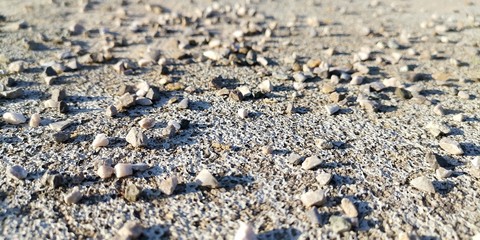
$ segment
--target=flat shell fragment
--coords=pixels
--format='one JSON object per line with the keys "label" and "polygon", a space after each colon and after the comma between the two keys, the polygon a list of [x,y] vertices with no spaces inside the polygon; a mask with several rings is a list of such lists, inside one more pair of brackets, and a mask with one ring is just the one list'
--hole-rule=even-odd
{"label": "flat shell fragment", "polygon": [[195,181],[198,185],[211,188],[216,188],[220,187],[220,185],[217,180],[207,169],[204,169],[200,171],[195,179]]}
{"label": "flat shell fragment", "polygon": [[425,176],[421,176],[414,179],[410,182],[410,185],[419,190],[429,193],[435,193],[435,189],[432,182]]}
{"label": "flat shell fragment", "polygon": [[11,112],[7,112],[3,114],[3,119],[6,123],[16,125],[21,124],[26,122],[26,119],[23,114],[19,113]]}
{"label": "flat shell fragment", "polygon": [[442,138],[439,142],[440,147],[447,152],[454,155],[463,155],[464,153],[464,152],[459,143],[456,141],[452,139],[448,138]]}

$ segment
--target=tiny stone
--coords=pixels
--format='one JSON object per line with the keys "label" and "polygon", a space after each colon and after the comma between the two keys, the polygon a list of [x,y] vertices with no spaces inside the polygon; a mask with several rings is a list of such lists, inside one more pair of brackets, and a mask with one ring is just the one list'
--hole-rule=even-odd
{"label": "tiny stone", "polygon": [[124,194],[124,198],[129,201],[132,202],[133,202],[137,201],[141,193],[141,191],[137,186],[133,184],[129,184],[125,189]]}
{"label": "tiny stone", "polygon": [[321,221],[319,213],[317,207],[314,206],[307,210],[307,216],[311,223],[315,225],[321,225]]}
{"label": "tiny stone", "polygon": [[333,176],[331,175],[333,174],[327,173],[321,172],[323,173],[318,174],[316,178],[317,182],[322,186],[328,185],[330,182]]}
{"label": "tiny stone", "polygon": [[138,97],[137,99],[136,97],[135,103],[136,105],[145,106],[149,106],[153,104],[153,103],[149,98],[143,97]]}
{"label": "tiny stone", "polygon": [[41,117],[40,119],[40,114],[36,113],[35,113],[33,114],[32,114],[30,118],[29,125],[30,127],[34,127],[34,128],[39,126],[40,125]]}
{"label": "tiny stone", "polygon": [[395,95],[401,99],[403,100],[410,99],[413,97],[411,93],[407,90],[403,88],[397,87],[395,91]]}
{"label": "tiny stone", "polygon": [[115,174],[117,178],[120,178],[129,176],[133,174],[133,171],[132,164],[124,163],[119,163],[114,166],[115,171]]}
{"label": "tiny stone", "polygon": [[179,102],[178,105],[177,105],[179,109],[188,109],[189,105],[189,100],[186,98],[185,98]]}
{"label": "tiny stone", "polygon": [[321,190],[316,190],[318,191],[310,191],[305,193],[301,195],[301,200],[305,207],[318,206],[322,206],[326,201],[325,192]]}
{"label": "tiny stone", "polygon": [[172,175],[161,182],[159,186],[159,190],[163,192],[164,194],[169,195],[173,194],[178,183],[178,180],[176,176],[174,175]]}
{"label": "tiny stone", "polygon": [[8,66],[8,72],[11,73],[19,73],[23,71],[24,70],[24,66],[25,62],[23,61],[13,61],[15,62],[11,62]]}
{"label": "tiny stone", "polygon": [[272,147],[268,145],[269,146],[263,146],[261,150],[262,150],[262,152],[264,155],[268,155],[273,153],[273,149]]}
{"label": "tiny stone", "polygon": [[235,101],[239,102],[243,100],[243,96],[240,91],[236,90],[232,90],[234,91],[230,91],[229,96],[229,98],[233,99]]}
{"label": "tiny stone", "polygon": [[147,142],[147,138],[143,133],[142,131],[135,127],[133,127],[129,132],[126,137],[126,141],[132,145],[134,147],[141,147],[146,146]]}
{"label": "tiny stone", "polygon": [[152,128],[155,124],[155,120],[151,118],[147,118],[149,117],[145,118],[144,118],[139,121],[139,123],[140,127],[144,129],[148,129]]}
{"label": "tiny stone", "polygon": [[244,108],[240,108],[237,113],[237,114],[240,118],[244,119],[248,117],[248,111]]}
{"label": "tiny stone", "polygon": [[42,184],[50,189],[54,189],[60,187],[63,183],[63,177],[59,174],[57,174],[52,172],[48,172],[48,171],[42,176],[41,181]]}
{"label": "tiny stone", "polygon": [[450,170],[440,167],[434,172],[436,172],[436,176],[440,179],[444,179],[449,177],[451,176],[453,172]]}
{"label": "tiny stone", "polygon": [[320,149],[324,150],[331,149],[333,148],[333,144],[331,142],[321,138],[318,138],[314,140],[316,146]]}
{"label": "tiny stone", "polygon": [[202,169],[198,174],[195,179],[195,182],[199,185],[204,187],[215,188],[221,187],[220,186],[218,182],[214,176],[206,169]]}
{"label": "tiny stone", "polygon": [[118,114],[117,108],[115,106],[111,105],[110,105],[106,108],[105,113],[108,117],[112,117]]}
{"label": "tiny stone", "polygon": [[68,193],[64,195],[64,201],[68,204],[74,204],[80,201],[83,196],[83,195],[80,191],[79,187],[74,187],[71,192]]}
{"label": "tiny stone", "polygon": [[446,135],[450,134],[451,130],[446,124],[441,123],[437,123],[429,122],[426,127],[433,136],[436,137],[442,135]]}
{"label": "tiny stone", "polygon": [[471,161],[472,166],[475,168],[480,169],[480,157],[476,156],[478,157],[476,157],[472,160]]}
{"label": "tiny stone", "polygon": [[3,119],[6,123],[16,125],[21,124],[26,122],[26,119],[23,114],[19,113],[9,112],[7,112],[3,114]]}
{"label": "tiny stone", "polygon": [[95,148],[107,146],[109,143],[109,141],[106,135],[104,134],[97,134],[95,138],[92,143],[92,146]]}
{"label": "tiny stone", "polygon": [[50,99],[54,101],[61,101],[65,99],[66,95],[65,90],[63,89],[54,89],[51,91],[51,95]]}
{"label": "tiny stone", "polygon": [[357,75],[353,75],[351,80],[350,83],[352,85],[358,85],[362,84],[364,79],[363,76]]}
{"label": "tiny stone", "polygon": [[234,240],[256,240],[257,238],[257,237],[252,226],[250,224],[242,222],[239,222],[239,227],[235,234]]}
{"label": "tiny stone", "polygon": [[262,81],[258,86],[258,88],[261,92],[265,93],[268,93],[272,91],[273,89],[273,87],[270,81],[271,80],[266,80]]}
{"label": "tiny stone", "polygon": [[346,219],[344,217],[338,216],[331,216],[329,219],[330,226],[334,232],[338,233],[339,234],[345,232],[350,231],[351,227],[351,223]]}
{"label": "tiny stone", "polygon": [[433,110],[434,113],[440,116],[442,116],[446,114],[445,111],[445,110],[442,105],[439,104],[435,106]]}
{"label": "tiny stone", "polygon": [[143,226],[139,223],[135,221],[127,221],[118,232],[118,234],[120,237],[120,239],[136,239],[140,237],[140,236],[143,232]]}
{"label": "tiny stone", "polygon": [[439,168],[439,164],[437,160],[437,156],[433,152],[429,151],[430,152],[427,152],[425,156],[425,160],[429,165],[431,168],[435,170]]}
{"label": "tiny stone", "polygon": [[298,154],[294,153],[290,154],[287,161],[291,164],[294,165],[299,165],[302,161],[302,156]]}
{"label": "tiny stone", "polygon": [[221,59],[223,57],[220,54],[214,51],[210,50],[203,52],[203,56],[204,56],[212,60],[217,61]]}
{"label": "tiny stone", "polygon": [[327,83],[323,85],[321,89],[322,92],[328,94],[334,92],[336,89],[334,85],[329,83]]}
{"label": "tiny stone", "polygon": [[459,91],[458,93],[458,97],[462,99],[468,100],[470,97],[470,96],[467,92],[463,91]]}
{"label": "tiny stone", "polygon": [[304,82],[306,80],[306,76],[302,73],[298,72],[294,74],[293,73],[293,77],[295,81],[300,82]]}
{"label": "tiny stone", "polygon": [[336,92],[334,92],[330,94],[329,97],[332,102],[337,103],[341,101],[346,97],[344,96],[346,95],[342,94]]}
{"label": "tiny stone", "polygon": [[420,176],[412,180],[410,183],[413,187],[419,190],[429,193],[435,193],[435,189],[432,183],[428,178],[424,176]]}
{"label": "tiny stone", "polygon": [[120,103],[122,107],[127,108],[133,106],[135,103],[135,96],[129,93],[126,93],[120,97],[119,100]]}
{"label": "tiny stone", "polygon": [[345,212],[346,216],[351,217],[349,218],[354,218],[358,217],[358,211],[357,209],[351,200],[347,198],[343,198],[341,201],[341,207],[344,212]]}
{"label": "tiny stone", "polygon": [[165,137],[172,138],[174,135],[175,137],[176,129],[173,125],[167,125],[162,131],[162,135]]}
{"label": "tiny stone", "polygon": [[249,88],[247,87],[249,86],[241,86],[236,89],[241,93],[244,98],[251,96],[252,94]]}
{"label": "tiny stone", "polygon": [[454,121],[462,122],[465,121],[466,118],[464,114],[460,113],[458,114],[457,114],[452,117]]}
{"label": "tiny stone", "polygon": [[332,115],[336,113],[340,110],[340,107],[336,104],[330,104],[332,105],[327,105],[325,106],[326,112],[330,115]]}
{"label": "tiny stone", "polygon": [[18,165],[13,165],[15,166],[11,166],[7,167],[7,170],[6,175],[12,178],[19,179],[17,180],[22,180],[26,178],[28,174],[28,173],[22,166]]}
{"label": "tiny stone", "polygon": [[58,75],[57,73],[52,66],[49,66],[45,68],[44,73],[43,71],[44,76],[49,77],[54,77]]}
{"label": "tiny stone", "polygon": [[97,174],[100,178],[105,179],[110,178],[114,172],[115,170],[115,169],[109,166],[105,165],[101,165],[97,170]]}
{"label": "tiny stone", "polygon": [[288,103],[286,107],[285,113],[290,115],[294,113],[295,113],[296,110],[293,104],[294,103]]}
{"label": "tiny stone", "polygon": [[161,95],[160,97],[160,90],[156,87],[151,86],[147,92],[145,96],[147,98],[153,101],[155,101],[159,99],[160,99]]}
{"label": "tiny stone", "polygon": [[72,124],[73,122],[69,120],[64,120],[66,121],[61,121],[49,124],[49,128],[56,131],[61,131],[63,130]]}
{"label": "tiny stone", "polygon": [[58,133],[54,133],[52,136],[55,142],[59,143],[63,143],[69,140],[70,138],[70,134],[65,132],[56,132]]}
{"label": "tiny stone", "polygon": [[444,137],[446,138],[442,138],[439,142],[439,146],[447,152],[454,155],[463,155],[464,153],[464,152],[459,143],[456,141],[452,139],[448,138]]}
{"label": "tiny stone", "polygon": [[316,156],[310,156],[312,157],[307,157],[303,163],[302,164],[302,168],[305,170],[309,170],[313,169],[318,166],[323,162],[321,159]]}

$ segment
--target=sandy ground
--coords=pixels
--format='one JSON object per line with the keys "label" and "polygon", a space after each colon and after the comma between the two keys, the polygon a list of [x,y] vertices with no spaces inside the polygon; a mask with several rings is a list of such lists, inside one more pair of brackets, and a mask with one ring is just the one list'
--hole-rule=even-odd
{"label": "sandy ground", "polygon": [[[10,61],[21,60],[26,61],[26,69],[21,73],[9,75],[24,92],[23,96],[13,99],[0,99],[0,114],[10,111],[23,113],[26,117],[39,111],[43,119],[39,128],[0,122],[0,172],[17,163],[29,172],[24,181],[4,177],[0,178],[0,234],[6,239],[50,238],[55,239],[112,238],[127,220],[136,220],[146,228],[141,237],[149,239],[232,239],[240,221],[249,222],[260,239],[396,239],[403,233],[425,239],[470,239],[480,231],[479,175],[470,162],[480,154],[480,26],[480,3],[475,1],[438,0],[408,0],[380,1],[378,5],[363,1],[252,1],[243,5],[257,11],[255,16],[221,18],[217,24],[199,26],[211,31],[214,37],[230,42],[232,33],[248,20],[259,23],[264,29],[275,20],[279,25],[264,42],[265,51],[259,54],[270,60],[269,66],[239,66],[198,60],[197,56],[210,48],[205,43],[186,49],[194,58],[183,60],[172,59],[166,66],[169,73],[161,74],[161,65],[151,65],[135,70],[133,75],[118,74],[112,67],[119,59],[138,60],[148,48],[158,48],[167,56],[169,39],[201,41],[206,36],[186,34],[189,30],[180,24],[165,24],[157,37],[148,31],[161,15],[146,10],[145,5],[154,1],[125,1],[128,5],[121,6],[121,1],[94,1],[81,13],[82,1],[20,1],[2,0],[0,11],[7,19],[0,23],[0,53]],[[329,80],[316,77],[305,82],[305,89],[297,91],[292,87],[293,80],[282,80],[260,73],[282,71],[292,76],[291,66],[284,59],[295,53],[302,64],[311,59],[321,59],[335,66],[346,66],[364,46],[371,48],[373,56],[390,56],[393,51],[404,55],[398,64],[378,64],[374,58],[362,63],[371,68],[362,85],[352,85],[342,80],[336,90],[345,93],[348,100],[335,115],[327,115],[324,106],[331,103],[327,94],[319,90]],[[58,59],[59,53],[80,46],[91,53],[100,51],[104,45],[100,27],[104,27],[128,41],[127,46],[114,47],[111,51],[114,59],[101,63],[84,64],[77,72],[63,73],[53,85],[46,85],[42,75],[42,63]],[[400,68],[403,64],[413,67],[410,71],[425,74],[425,79],[405,84],[419,86],[428,102],[398,99],[392,89],[368,94],[382,104],[378,112],[364,111],[355,100],[363,85],[393,77],[402,78]],[[161,98],[151,106],[135,106],[113,118],[106,117],[104,109],[115,102],[117,89],[122,84],[136,84],[142,80],[162,88]],[[264,98],[237,102],[217,95],[208,83],[219,75],[234,87],[245,85],[253,89],[263,80],[270,80],[275,88]],[[148,163],[152,168],[127,178],[102,180],[94,173],[100,159],[109,159],[113,162]],[[439,138],[432,136],[426,128],[428,122],[444,122],[452,129],[448,137],[458,141],[464,151],[464,155],[452,155],[439,147]],[[329,222],[330,216],[344,216],[340,204],[342,197],[352,200],[359,212],[350,231],[336,233]],[[146,148],[134,148],[124,141],[127,133],[142,117],[156,118],[156,126],[144,132],[149,139]],[[327,202],[318,208],[318,223],[313,223],[300,199],[303,193],[321,188],[327,192]],[[210,1],[160,1],[170,13],[192,16],[212,5]],[[64,88],[67,94],[68,113],[64,114],[42,107],[52,88]],[[446,159],[453,174],[445,179],[439,178],[423,158],[431,150]],[[48,124],[65,119],[75,121],[67,130],[72,138],[65,143],[54,143]],[[313,170],[305,170],[286,161],[291,153],[322,158],[324,162]],[[205,167],[220,181],[221,188],[211,189],[196,186],[194,178]],[[190,126],[172,138],[162,138],[162,131],[170,120],[190,119]],[[66,179],[62,186],[49,190],[42,185],[41,178],[46,171],[57,171]],[[184,85],[198,88],[196,93],[164,90],[159,81],[165,76]],[[179,177],[179,185],[171,197],[161,193],[158,186],[163,178],[174,174]],[[411,187],[410,180],[425,175],[434,185],[435,193],[423,192]],[[132,183],[143,190],[139,201],[129,202],[122,197],[122,187]],[[62,196],[75,186],[79,186],[84,196],[77,204],[66,204]],[[108,147],[95,149],[90,146],[97,133],[104,133],[111,139]],[[400,49],[378,48],[378,42],[401,41],[402,35],[411,40]],[[174,97],[190,99],[190,109],[181,110],[167,101]],[[67,29],[74,23],[81,23],[90,33],[70,36]],[[335,148],[327,150],[318,149],[313,142],[317,137],[332,141]],[[331,183],[322,187],[315,178],[321,171],[333,174]],[[437,58],[425,59],[418,55],[408,56],[408,49],[435,54]],[[132,22],[149,22],[144,31],[133,33],[130,29]],[[20,20],[28,21],[29,29],[11,30],[11,25]],[[431,75],[440,72],[449,73],[449,81],[435,81]],[[23,38],[43,45],[37,50],[27,50]],[[65,36],[63,43],[38,40],[39,32],[51,39]],[[435,34],[435,25],[445,25],[458,30]],[[247,119],[238,118],[236,111],[244,107],[251,112]],[[433,108],[441,103],[447,112],[442,117],[434,113]],[[245,37],[249,41],[258,42],[265,38],[263,33]],[[297,113],[285,114],[285,109],[292,101]],[[273,154],[262,154],[261,146],[273,146]],[[453,121],[453,115],[465,113],[465,122]],[[317,26],[308,25],[310,17],[315,17],[322,23]],[[128,12],[118,26],[120,7]],[[463,99],[456,96],[459,91],[466,91],[471,98]],[[334,47],[337,53],[332,56],[325,55],[325,50]],[[369,27],[374,33],[365,37],[362,27]],[[217,149],[214,143],[230,146],[227,150]],[[432,22],[433,26],[422,29],[421,22]],[[451,65],[451,57],[461,62],[459,66]],[[236,7],[233,1],[218,5]],[[7,69],[8,61],[1,63],[0,69]],[[294,91],[299,96],[292,100]]]}

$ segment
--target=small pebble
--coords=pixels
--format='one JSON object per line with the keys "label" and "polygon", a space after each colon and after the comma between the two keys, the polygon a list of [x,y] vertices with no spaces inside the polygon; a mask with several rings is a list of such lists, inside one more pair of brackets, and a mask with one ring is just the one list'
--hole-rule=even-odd
{"label": "small pebble", "polygon": [[455,115],[451,118],[455,121],[460,122],[466,121],[465,120],[466,118],[464,114],[460,113]]}
{"label": "small pebble", "polygon": [[15,62],[11,62],[8,66],[8,72],[11,73],[19,73],[23,71],[24,69],[25,62],[23,61],[13,61]]}
{"label": "small pebble", "polygon": [[34,127],[34,128],[39,126],[41,121],[40,114],[36,113],[34,114],[32,114],[30,118],[29,125],[30,127]]}
{"label": "small pebble", "polygon": [[244,108],[240,108],[237,113],[237,114],[240,118],[244,119],[248,117],[248,111]]}
{"label": "small pebble", "polygon": [[54,189],[60,187],[63,183],[64,179],[63,179],[62,175],[52,172],[48,171],[42,176],[41,181],[42,185],[50,189]]}
{"label": "small pebble", "polygon": [[142,118],[139,122],[140,127],[144,129],[148,129],[152,128],[155,124],[155,120],[152,118],[145,117],[147,118]]}
{"label": "small pebble", "polygon": [[331,216],[329,219],[330,226],[332,230],[338,234],[346,232],[350,230],[352,226],[350,222],[346,219],[344,217],[338,216]]}
{"label": "small pebble", "polygon": [[7,112],[3,114],[3,119],[6,123],[16,125],[21,124],[26,122],[26,119],[23,114],[19,113],[9,112]]}
{"label": "small pebble", "polygon": [[295,153],[291,153],[288,158],[287,160],[290,164],[294,165],[298,165],[302,162],[302,158],[304,158],[300,155]]}
{"label": "small pebble", "polygon": [[345,215],[351,218],[355,218],[358,217],[358,211],[357,209],[351,200],[347,198],[343,198],[341,201],[341,207],[342,209],[345,213]]}
{"label": "small pebble", "polygon": [[101,165],[97,170],[97,174],[100,178],[105,179],[110,178],[115,171],[115,169],[107,165]]}
{"label": "small pebble", "polygon": [[148,138],[147,140],[147,138],[141,130],[135,127],[133,127],[129,132],[126,137],[126,141],[132,145],[134,147],[143,147],[147,145]]}
{"label": "small pebble", "polygon": [[330,183],[333,176],[332,174],[323,172],[321,173],[319,173],[316,178],[317,182],[322,186],[325,186],[329,184]]}
{"label": "small pebble", "polygon": [[63,143],[67,142],[70,138],[70,134],[69,133],[60,131],[61,132],[59,132],[52,134],[53,140],[58,143]]}
{"label": "small pebble", "polygon": [[178,179],[177,179],[176,175],[171,175],[173,176],[168,177],[162,181],[159,185],[159,190],[163,192],[164,194],[169,195],[173,194],[178,183]]}
{"label": "small pebble", "polygon": [[97,134],[95,138],[92,143],[92,146],[95,148],[108,146],[109,142],[109,141],[106,135],[104,134]]}
{"label": "small pebble", "polygon": [[239,227],[235,234],[234,240],[256,240],[257,238],[257,237],[252,226],[250,224],[242,222],[239,222]]}
{"label": "small pebble", "polygon": [[444,137],[439,141],[439,145],[442,149],[451,154],[456,155],[463,155],[464,153],[464,152],[459,143],[456,141],[450,138]]}
{"label": "small pebble", "polygon": [[132,164],[124,163],[119,163],[114,166],[115,171],[115,174],[117,178],[120,178],[129,176],[133,174],[133,171]]}
{"label": "small pebble", "polygon": [[410,183],[413,187],[419,190],[429,193],[435,193],[435,189],[432,182],[425,176],[421,176],[412,180]]}
{"label": "small pebble", "polygon": [[467,92],[463,91],[459,91],[457,95],[458,95],[459,98],[467,100],[470,99],[470,96]]}
{"label": "small pebble", "polygon": [[111,105],[107,107],[105,111],[105,113],[108,117],[112,117],[118,114],[117,108],[115,106]]}
{"label": "small pebble", "polygon": [[319,166],[323,161],[319,158],[316,156],[310,156],[312,157],[307,157],[303,163],[302,164],[302,168],[305,170],[310,170],[315,168]]}
{"label": "small pebble", "polygon": [[83,195],[80,190],[79,187],[74,187],[70,192],[64,195],[64,201],[68,204],[75,204],[80,201],[83,196]]}
{"label": "small pebble", "polygon": [[221,186],[220,185],[217,180],[207,169],[202,169],[198,174],[195,179],[195,182],[199,185],[205,187],[213,188],[217,188]]}
{"label": "small pebble", "polygon": [[442,116],[446,114],[446,113],[442,105],[438,104],[440,105],[436,105],[433,110],[433,112],[437,115]]}
{"label": "small pebble", "polygon": [[318,208],[314,206],[315,207],[312,207],[307,210],[307,214],[306,214],[308,219],[310,220],[311,224],[316,225],[320,225],[322,224],[321,217],[319,213]]}
{"label": "small pebble", "polygon": [[316,190],[318,191],[310,191],[303,194],[302,193],[301,200],[305,207],[318,206],[322,206],[326,201],[326,199],[325,192],[321,190]]}
{"label": "small pebble", "polygon": [[241,86],[236,89],[241,93],[244,98],[248,97],[252,95],[251,91],[248,86]]}
{"label": "small pebble", "polygon": [[442,167],[439,167],[435,172],[437,177],[440,179],[444,179],[450,177],[453,173],[453,171],[446,169]]}
{"label": "small pebble", "polygon": [[153,104],[152,100],[148,99],[150,98],[142,97],[138,97],[135,99],[135,103],[136,105],[145,106],[149,106]]}
{"label": "small pebble", "polygon": [[322,138],[318,138],[314,140],[315,144],[319,149],[326,150],[331,149],[333,148],[333,144],[329,141],[326,140]]}
{"label": "small pebble", "polygon": [[263,146],[261,149],[262,153],[265,155],[269,155],[273,153],[273,149],[272,146],[268,145],[267,146]]}
{"label": "small pebble", "polygon": [[357,75],[353,75],[351,80],[350,83],[352,85],[358,85],[362,84],[364,79],[363,76]]}
{"label": "small pebble", "polygon": [[189,105],[189,100],[186,98],[185,98],[179,102],[177,106],[180,109],[188,109]]}
{"label": "small pebble", "polygon": [[210,50],[203,52],[203,56],[207,57],[209,59],[216,61],[220,60],[223,57],[220,54],[214,51]]}
{"label": "small pebble", "polygon": [[123,195],[125,199],[131,202],[133,202],[137,201],[140,196],[141,192],[141,188],[140,190],[136,185],[132,184],[128,184],[130,185],[127,185],[124,191],[124,195]]}
{"label": "small pebble", "polygon": [[442,135],[446,135],[450,134],[451,130],[447,125],[443,123],[439,123],[429,122],[426,127],[432,135],[432,136],[436,137]]}
{"label": "small pebble", "polygon": [[331,105],[326,105],[325,107],[327,114],[332,115],[336,113],[340,110],[340,107],[336,104],[329,104]]}
{"label": "small pebble", "polygon": [[480,169],[480,157],[476,156],[478,157],[476,157],[472,160],[471,161],[472,166],[477,169]]}
{"label": "small pebble", "polygon": [[22,180],[26,178],[28,174],[28,173],[22,166],[18,165],[13,165],[15,166],[11,166],[7,167],[6,175],[12,178],[19,179],[17,180]]}
{"label": "small pebble", "polygon": [[144,229],[143,226],[139,223],[135,221],[128,221],[118,230],[118,234],[120,237],[120,239],[135,239],[139,238],[141,234],[142,234]]}
{"label": "small pebble", "polygon": [[273,87],[270,81],[271,80],[265,80],[261,82],[257,87],[260,91],[264,93],[268,93],[272,91],[273,89]]}

